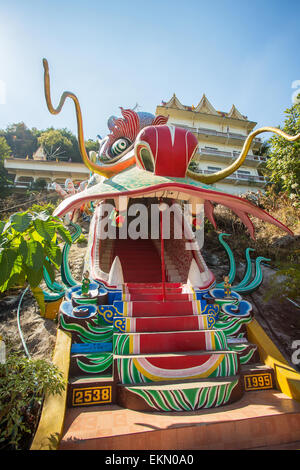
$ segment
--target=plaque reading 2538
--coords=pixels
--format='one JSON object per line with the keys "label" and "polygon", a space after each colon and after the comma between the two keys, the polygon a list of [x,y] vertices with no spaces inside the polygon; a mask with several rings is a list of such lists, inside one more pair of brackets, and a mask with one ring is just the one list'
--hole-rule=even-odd
{"label": "plaque reading 2538", "polygon": [[112,395],[112,386],[106,386],[104,387],[93,387],[85,388],[73,389],[73,395],[72,406],[84,406],[92,404],[111,403]]}

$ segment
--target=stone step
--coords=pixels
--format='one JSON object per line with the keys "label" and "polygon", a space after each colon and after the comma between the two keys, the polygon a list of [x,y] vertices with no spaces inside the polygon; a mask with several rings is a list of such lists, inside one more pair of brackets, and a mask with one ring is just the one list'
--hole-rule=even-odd
{"label": "stone step", "polygon": [[243,387],[239,376],[235,376],[226,378],[200,379],[195,380],[154,382],[146,384],[117,384],[117,403],[121,406],[130,409],[140,411],[156,411],[160,412],[189,411],[193,411],[205,408],[215,408],[239,400],[243,394]]}
{"label": "stone step", "polygon": [[116,376],[116,382],[125,384],[132,383],[155,382],[175,380],[180,381],[188,379],[194,379],[212,377],[227,377],[237,375],[239,371],[239,363],[237,354],[230,351],[190,351],[183,353],[146,354],[126,355],[114,355],[114,369]]}
{"label": "stone step", "polygon": [[[300,440],[300,403],[276,390],[265,390],[244,394],[238,403],[231,405],[214,409],[202,409],[197,412],[177,413],[145,413],[141,415],[142,419],[138,419],[137,412],[115,405],[105,407],[81,408],[67,409],[59,450],[105,450],[115,454],[118,450],[134,449],[141,451],[157,449],[161,451],[172,450],[177,452],[196,450],[208,450],[213,452],[217,450],[235,450],[283,446],[283,442],[287,446]],[[292,447],[300,449],[300,445]],[[160,462],[153,460],[154,464]]]}

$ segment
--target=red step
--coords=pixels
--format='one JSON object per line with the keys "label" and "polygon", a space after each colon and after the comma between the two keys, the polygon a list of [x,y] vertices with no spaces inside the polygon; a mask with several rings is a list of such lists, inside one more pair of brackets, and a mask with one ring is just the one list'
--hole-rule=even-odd
{"label": "red step", "polygon": [[[212,330],[208,330],[204,331],[190,331],[168,332],[163,332],[127,333],[118,333],[114,334],[114,354],[137,354],[160,353],[174,352],[197,351],[201,350],[203,351],[228,350],[226,338],[223,332]],[[124,348],[124,336],[129,337],[129,348],[128,353]]]}
{"label": "red step", "polygon": [[[162,288],[162,284],[161,282],[153,283],[148,283],[129,282],[131,283],[126,283],[126,285],[131,293],[132,290],[155,289],[160,289]],[[168,289],[180,289],[182,288],[182,284],[180,283],[165,283],[165,288]]]}
{"label": "red step", "polygon": [[158,280],[159,276],[155,273],[149,273],[145,272],[141,273],[133,272],[127,272],[124,270],[123,269],[123,273],[124,279],[128,282],[130,282],[135,280],[138,278],[139,278],[141,282],[155,282]]}
{"label": "red step", "polygon": [[114,252],[113,257],[118,256],[121,263],[125,282],[129,282],[138,280],[141,282],[160,282],[162,278],[161,267],[161,261],[160,256],[155,247],[151,239],[143,240],[142,239],[134,240],[128,239],[124,240],[116,239],[114,245]]}
{"label": "red step", "polygon": [[210,324],[209,326],[207,315],[188,315],[184,316],[176,316],[154,317],[137,317],[139,318],[127,317],[126,320],[126,328],[127,332],[160,332],[183,331],[196,331],[210,329]]}
{"label": "red step", "polygon": [[[127,294],[127,300],[134,301],[163,301],[163,296],[161,288],[160,290],[156,291],[156,293],[150,293],[148,290],[147,293],[140,293],[138,292]],[[188,301],[189,299],[189,294],[175,293],[166,291],[165,299],[167,300],[174,301],[178,300],[179,301]]]}
{"label": "red step", "polygon": [[118,375],[118,381],[121,383],[134,383],[133,378],[127,373],[128,369],[133,370],[138,366],[138,370],[143,377],[147,377],[148,381],[153,382],[168,380],[189,380],[195,378],[204,378],[213,376],[217,377],[220,366],[225,373],[223,377],[237,374],[239,370],[239,365],[236,352],[228,351],[215,351],[211,352],[205,351],[190,351],[182,353],[141,354],[131,355],[115,355],[116,365],[116,371]]}
{"label": "red step", "polygon": [[152,302],[144,301],[124,302],[123,309],[123,315],[135,317],[171,316],[192,315],[201,314],[200,306],[200,302],[194,301],[170,301],[153,301]]}

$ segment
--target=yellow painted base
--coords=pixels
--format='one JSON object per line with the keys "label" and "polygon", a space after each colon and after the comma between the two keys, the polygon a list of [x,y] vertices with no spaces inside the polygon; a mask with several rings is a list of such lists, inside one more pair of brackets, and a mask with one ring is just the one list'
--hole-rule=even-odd
{"label": "yellow painted base", "polygon": [[300,402],[300,373],[295,370],[286,360],[275,345],[256,320],[253,320],[247,327],[248,337],[249,341],[257,345],[260,355],[261,360],[268,366],[274,369],[275,375],[276,385],[281,392],[294,399]]}
{"label": "yellow painted base", "polygon": [[71,334],[58,329],[55,348],[52,362],[62,371],[66,386],[61,395],[46,395],[44,402],[42,412],[39,424],[30,450],[55,450],[57,449],[62,435],[65,415],[67,395],[67,386],[70,362],[71,338]]}
{"label": "yellow painted base", "polygon": [[52,302],[46,302],[46,306],[45,313],[42,317],[47,318],[53,320],[55,319],[57,315],[61,304],[63,300],[63,298],[60,299]]}

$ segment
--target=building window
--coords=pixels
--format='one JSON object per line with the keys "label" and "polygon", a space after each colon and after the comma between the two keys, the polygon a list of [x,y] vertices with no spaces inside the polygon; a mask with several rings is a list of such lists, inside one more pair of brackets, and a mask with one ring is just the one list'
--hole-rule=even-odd
{"label": "building window", "polygon": [[244,170],[238,170],[237,173],[240,174],[249,175],[252,173],[250,171]]}
{"label": "building window", "polygon": [[219,171],[222,169],[220,167],[216,167],[208,166],[207,169],[211,171]]}

